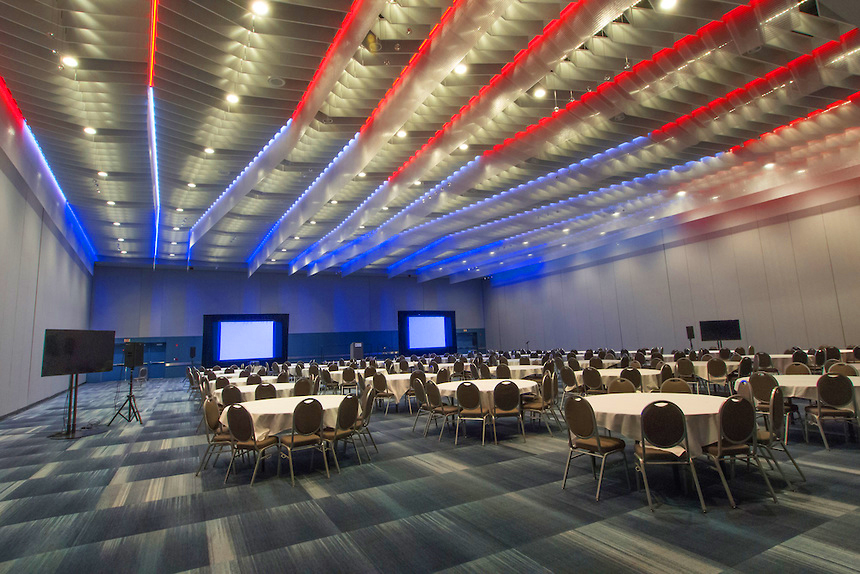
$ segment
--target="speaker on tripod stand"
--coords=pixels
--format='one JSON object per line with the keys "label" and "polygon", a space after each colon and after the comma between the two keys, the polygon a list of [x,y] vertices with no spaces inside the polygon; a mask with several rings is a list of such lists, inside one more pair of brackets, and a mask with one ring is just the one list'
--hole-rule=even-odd
{"label": "speaker on tripod stand", "polygon": [[[136,420],[142,424],[140,413],[136,405],[136,401],[133,390],[134,372],[135,367],[143,365],[144,353],[144,344],[141,342],[130,342],[126,344],[123,352],[124,356],[124,366],[129,368],[129,391],[126,399],[114,415],[108,424],[108,427],[118,416],[128,421]],[[123,412],[127,409],[127,413]]]}

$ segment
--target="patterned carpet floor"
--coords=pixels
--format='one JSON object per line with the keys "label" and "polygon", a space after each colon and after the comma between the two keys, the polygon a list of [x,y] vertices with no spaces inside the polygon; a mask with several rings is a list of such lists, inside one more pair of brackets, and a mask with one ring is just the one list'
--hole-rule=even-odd
{"label": "patterned carpet floor", "polygon": [[[468,437],[455,447],[452,432],[422,438],[408,413],[375,414],[370,426],[380,450],[360,466],[352,452],[340,457],[342,472],[326,479],[319,456],[312,472],[308,452],[297,455],[297,484],[291,488],[286,463],[279,479],[270,463],[250,487],[251,467],[243,463],[225,486],[226,457],[194,476],[207,440],[197,429],[201,414],[182,380],[150,380],[136,392],[144,424],[116,420],[105,433],[74,440],[51,440],[48,435],[63,428],[64,395],[0,421],[0,572],[381,572],[802,572],[856,572],[860,566],[860,446],[834,434],[829,452],[815,435],[807,446],[796,429],[789,445],[809,479],[792,490],[771,472],[780,503],[770,500],[760,476],[739,465],[731,486],[739,507],[731,509],[714,470],[698,465],[709,513],[701,514],[693,489],[688,496],[667,468],[648,473],[660,506],[650,512],[643,492],[628,491],[621,464],[609,465],[600,502],[594,502],[595,483],[587,460],[574,460],[565,491],[560,488],[567,448],[566,434],[528,425],[526,443],[509,422],[499,424],[500,444],[481,446],[479,424],[471,424]],[[78,424],[105,425],[124,398],[125,387],[104,382],[80,387]]]}

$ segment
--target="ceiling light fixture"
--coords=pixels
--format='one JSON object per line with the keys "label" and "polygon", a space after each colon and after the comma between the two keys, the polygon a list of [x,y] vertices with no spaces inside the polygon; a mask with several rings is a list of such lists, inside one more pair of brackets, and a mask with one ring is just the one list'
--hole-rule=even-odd
{"label": "ceiling light fixture", "polygon": [[677,5],[677,0],[660,0],[660,4],[659,5],[660,9],[665,10],[669,10],[674,9]]}
{"label": "ceiling light fixture", "polygon": [[173,241],[169,244],[173,245],[177,245],[177,242],[175,241]]}
{"label": "ceiling light fixture", "polygon": [[362,178],[366,177],[367,174],[366,173],[362,171],[363,172],[359,172],[358,177]]}
{"label": "ceiling light fixture", "polygon": [[359,229],[365,229],[366,226],[365,225],[361,225],[360,224]]}
{"label": "ceiling light fixture", "polygon": [[406,131],[401,129],[396,133],[397,137],[401,138],[405,138],[407,136],[407,132]]}
{"label": "ceiling light fixture", "polygon": [[270,261],[274,263],[274,262],[278,261],[274,258],[273,257]]}
{"label": "ceiling light fixture", "polygon": [[94,135],[98,132],[97,131],[95,128],[91,127],[84,127],[83,130],[86,134],[93,135]]}
{"label": "ceiling light fixture", "polygon": [[184,209],[182,208],[176,208],[176,211],[179,212],[184,212]]}
{"label": "ceiling light fixture", "polygon": [[169,256],[170,257],[175,257],[175,254],[174,253],[170,253]]}
{"label": "ceiling light fixture", "polygon": [[534,90],[534,96],[537,98],[543,98],[545,97],[547,92],[546,91],[543,87],[539,87]]}
{"label": "ceiling light fixture", "polygon": [[125,250],[121,250],[120,253],[123,254],[127,254],[127,251]]}
{"label": "ceiling light fixture", "polygon": [[192,188],[196,188],[196,184],[192,182],[188,182],[190,183],[187,183],[187,187]]}
{"label": "ceiling light fixture", "polygon": [[96,173],[101,177],[108,177],[109,174],[107,172],[103,171],[100,171]]}
{"label": "ceiling light fixture", "polygon": [[314,220],[311,220],[310,223],[311,225],[315,225],[318,223]]}
{"label": "ceiling light fixture", "polygon": [[215,150],[214,149],[210,147],[206,147],[204,150],[204,153],[209,154],[214,154]]}
{"label": "ceiling light fixture", "polygon": [[686,196],[686,191],[679,191],[678,193],[677,191],[677,196],[682,197]]}
{"label": "ceiling light fixture", "polygon": [[384,206],[380,209],[383,211],[388,211],[389,209],[389,207],[388,206]]}
{"label": "ceiling light fixture", "polygon": [[282,252],[287,252],[287,249],[286,248],[282,248],[281,251]]}
{"label": "ceiling light fixture", "polygon": [[121,226],[121,223],[119,222],[113,222],[113,226]]}
{"label": "ceiling light fixture", "polygon": [[300,237],[298,236],[294,236],[293,239],[296,240],[300,240]]}
{"label": "ceiling light fixture", "polygon": [[178,227],[173,227],[173,231],[180,231],[180,228]]}
{"label": "ceiling light fixture", "polygon": [[113,206],[115,205],[115,201],[111,200],[109,200],[105,203],[109,206]]}
{"label": "ceiling light fixture", "polygon": [[251,5],[251,11],[257,16],[264,16],[268,14],[270,9],[268,2],[264,0],[255,0]]}
{"label": "ceiling light fixture", "polygon": [[126,240],[123,238],[118,238],[117,241],[119,242],[123,242]]}
{"label": "ceiling light fixture", "polygon": [[75,57],[67,55],[63,57],[61,61],[65,65],[73,68],[78,66],[78,61]]}
{"label": "ceiling light fixture", "polygon": [[775,163],[771,162],[764,165],[765,170],[766,169],[773,169],[776,165]]}
{"label": "ceiling light fixture", "polygon": [[466,65],[461,63],[456,66],[454,70],[456,74],[462,75],[466,73],[468,70],[468,66]]}
{"label": "ceiling light fixture", "polygon": [[239,96],[233,93],[228,93],[225,97],[225,98],[229,103],[234,104],[238,103],[239,101]]}
{"label": "ceiling light fixture", "polygon": [[459,149],[464,151],[468,149],[469,147],[470,146],[466,143],[464,143],[459,146]]}

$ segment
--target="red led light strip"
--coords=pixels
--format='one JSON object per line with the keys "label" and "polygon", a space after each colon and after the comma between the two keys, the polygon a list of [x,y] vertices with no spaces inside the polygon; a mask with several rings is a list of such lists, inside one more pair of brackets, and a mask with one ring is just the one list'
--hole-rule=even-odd
{"label": "red led light strip", "polygon": [[0,96],[12,114],[16,121],[17,127],[20,129],[26,121],[17,103],[7,85],[4,78],[0,77]]}
{"label": "red led light strip", "polygon": [[151,17],[150,48],[149,57],[148,80],[148,86],[153,87],[154,71],[155,46],[157,35],[157,18],[158,0],[151,0]]}

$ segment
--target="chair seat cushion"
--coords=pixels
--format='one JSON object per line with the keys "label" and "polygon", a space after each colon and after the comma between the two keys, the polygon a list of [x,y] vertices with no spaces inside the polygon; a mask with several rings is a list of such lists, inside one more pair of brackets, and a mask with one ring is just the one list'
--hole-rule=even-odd
{"label": "chair seat cushion", "polygon": [[550,403],[546,403],[542,400],[535,401],[529,402],[523,404],[522,408],[526,410],[543,410],[548,407]]}
{"label": "chair seat cushion", "polygon": [[[261,449],[266,448],[275,444],[279,441],[277,436],[270,436],[260,441],[256,441],[256,448]],[[253,450],[255,447],[253,439],[248,441],[237,441],[237,447],[241,449],[248,449]]]}
{"label": "chair seat cushion", "polygon": [[481,418],[486,417],[489,413],[488,411],[480,407],[476,408],[470,409],[462,409],[459,414],[460,417],[467,418]]}
{"label": "chair seat cushion", "polygon": [[[722,443],[722,456],[737,456],[747,454],[750,452],[750,445],[745,443],[739,444],[734,444],[724,441]],[[703,451],[708,454],[715,456],[717,456],[719,452],[718,443],[712,443],[714,444],[707,445],[703,447]]]}
{"label": "chair seat cushion", "polygon": [[614,437],[603,436],[599,437],[600,445],[598,448],[598,441],[597,437],[581,438],[574,439],[574,446],[579,449],[586,450],[593,452],[600,452],[601,447],[603,452],[612,452],[625,449],[626,444],[622,439]]}
{"label": "chair seat cushion", "polygon": [[501,409],[493,409],[493,415],[498,417],[513,416],[520,416],[520,410],[518,409],[503,410]]}
{"label": "chair seat cushion", "polygon": [[320,437],[316,434],[309,435],[286,435],[281,438],[281,444],[289,448],[311,445],[320,442]]}
{"label": "chair seat cushion", "polygon": [[[644,450],[644,457],[646,461],[650,460],[659,461],[677,461],[683,456],[673,453],[675,452],[654,447],[646,446]],[[636,455],[642,458],[643,456],[643,451],[641,443],[637,442],[634,448]]]}
{"label": "chair seat cushion", "polygon": [[382,391],[384,392],[377,392],[376,397],[377,398],[384,398],[395,397],[394,393],[386,391]]}
{"label": "chair seat cushion", "polygon": [[348,437],[354,433],[354,429],[341,429],[327,428],[320,433],[320,437],[324,440],[331,441],[339,440]]}
{"label": "chair seat cushion", "polygon": [[230,436],[228,432],[220,432],[215,434],[212,438],[212,442],[225,442],[229,443],[231,441]]}
{"label": "chair seat cushion", "polygon": [[769,429],[759,427],[757,431],[757,442],[768,447],[775,438]]}
{"label": "chair seat cushion", "polygon": [[458,406],[448,405],[441,405],[434,408],[433,411],[438,414],[446,415],[459,412],[460,408]]}
{"label": "chair seat cushion", "polygon": [[[855,416],[854,412],[848,409],[843,409],[821,406],[820,411],[821,416],[830,417],[845,417],[852,418]],[[809,405],[805,407],[805,412],[812,414],[819,414],[819,406]]]}

